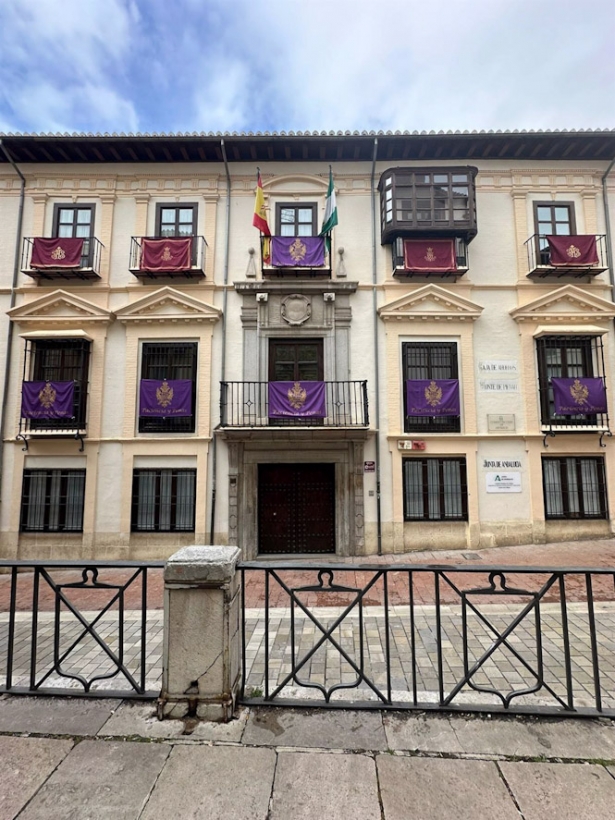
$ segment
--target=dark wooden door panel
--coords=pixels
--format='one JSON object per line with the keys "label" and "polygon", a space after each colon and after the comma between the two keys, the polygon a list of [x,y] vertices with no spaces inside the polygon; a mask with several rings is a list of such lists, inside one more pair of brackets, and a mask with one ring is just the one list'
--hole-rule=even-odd
{"label": "dark wooden door panel", "polygon": [[260,464],[259,468],[258,499],[259,552],[263,554],[294,553],[335,553],[335,468],[333,464]]}

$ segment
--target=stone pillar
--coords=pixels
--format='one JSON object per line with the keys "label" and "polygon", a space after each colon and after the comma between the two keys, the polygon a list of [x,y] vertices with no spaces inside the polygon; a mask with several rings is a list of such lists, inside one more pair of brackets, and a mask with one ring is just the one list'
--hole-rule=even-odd
{"label": "stone pillar", "polygon": [[191,715],[204,719],[224,722],[231,718],[240,681],[241,636],[240,627],[240,593],[236,566],[241,554],[237,547],[217,546],[190,546],[182,549],[170,557],[165,568],[163,683],[158,712],[159,717],[180,718]]}

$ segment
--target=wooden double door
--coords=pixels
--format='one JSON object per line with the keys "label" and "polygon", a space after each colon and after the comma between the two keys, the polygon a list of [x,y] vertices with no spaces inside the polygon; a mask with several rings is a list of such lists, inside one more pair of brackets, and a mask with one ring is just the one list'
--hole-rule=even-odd
{"label": "wooden double door", "polygon": [[259,464],[258,469],[258,525],[260,554],[290,554],[335,553],[335,464],[304,463],[300,464]]}

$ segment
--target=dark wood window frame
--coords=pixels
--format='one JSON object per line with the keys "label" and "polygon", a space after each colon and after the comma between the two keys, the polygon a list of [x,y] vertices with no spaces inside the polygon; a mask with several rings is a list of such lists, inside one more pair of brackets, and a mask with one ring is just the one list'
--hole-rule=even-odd
{"label": "dark wood window frame", "polygon": [[[196,494],[196,468],[142,468],[133,470],[131,509],[131,532],[194,532],[195,528]],[[141,514],[145,512],[141,508],[139,503],[144,501],[144,496],[139,494],[141,476],[149,476],[153,481],[154,494],[146,500],[153,505],[147,512],[152,525],[141,525],[140,520]],[[178,496],[179,477],[190,478],[189,494],[182,500]],[[182,501],[188,507],[183,511],[187,521],[183,524],[177,523]],[[168,498],[163,500],[163,479],[169,479]]]}
{"label": "dark wood window frame", "polygon": [[577,376],[591,378],[595,376],[595,365],[600,365],[595,359],[598,352],[595,347],[602,343],[601,337],[591,336],[559,336],[555,334],[551,336],[542,336],[536,340],[541,418],[541,425],[593,426],[597,424],[597,415],[559,416],[555,414],[552,390],[549,374],[547,358],[547,350],[580,350],[582,358],[581,367],[582,373],[570,372],[575,367],[575,363],[570,363],[565,355],[560,355],[561,363],[561,374],[557,377],[564,378],[573,378]]}
{"label": "dark wood window frame", "polygon": [[[543,490],[546,520],[602,520],[608,518],[608,509],[604,458],[600,456],[564,456],[560,457],[542,457]],[[596,464],[597,488],[589,488],[599,508],[599,513],[587,513],[586,509],[587,503],[586,495],[588,488],[583,471],[583,462],[590,462]],[[546,466],[548,462],[558,472],[558,486],[554,489],[549,487]],[[559,512],[548,512],[553,506],[562,507]],[[569,468],[574,479],[571,487]]]}
{"label": "dark wood window frame", "polygon": [[[570,217],[570,232],[573,236],[576,232],[575,203],[571,201],[562,201],[553,200],[549,201],[533,201],[534,232],[537,234],[541,233],[539,229],[538,208],[541,207],[553,209],[559,207],[565,207],[568,209]],[[555,223],[552,215],[551,221],[552,225]]]}
{"label": "dark wood window frame", "polygon": [[[324,380],[324,341],[322,337],[308,338],[295,337],[289,338],[271,337],[269,341],[268,381],[276,381],[275,374],[275,347],[280,346],[316,345],[317,349],[317,365],[319,377],[316,381],[320,381]],[[297,372],[297,360],[295,357],[295,372]],[[292,378],[299,379],[299,375]]]}
{"label": "dark wood window frame", "polygon": [[[36,381],[75,381],[75,386],[73,406],[75,418],[65,419],[29,419],[30,430],[46,429],[63,430],[85,429],[86,422],[89,374],[89,363],[91,352],[91,341],[83,339],[49,338],[32,341],[31,362],[31,380]],[[51,362],[49,354],[55,354],[59,361]],[[67,352],[71,354],[72,361],[67,362]]]}
{"label": "dark wood window frame", "polygon": [[[21,505],[20,528],[21,532],[72,533],[83,532],[86,469],[25,469],[23,475]],[[42,504],[35,507],[34,516],[42,521],[40,526],[31,524],[32,483],[37,476],[43,479],[40,486],[43,495]],[[68,495],[70,478],[79,480],[74,488],[78,488],[81,492],[73,496],[72,503]]]}
{"label": "dark wood window frame", "polygon": [[[188,378],[186,373],[176,373],[189,367],[192,384],[192,415],[188,417],[165,418],[149,417],[138,417],[138,433],[194,433],[196,428],[196,409],[199,344],[195,341],[168,341],[146,341],[142,342],[140,354],[141,360],[141,379],[173,379]],[[192,352],[191,363],[183,363],[170,359],[166,366],[154,359],[156,352],[160,357],[165,353],[164,348],[168,348],[167,355],[171,356],[179,354],[181,348],[190,348]],[[157,369],[166,371],[153,373]]]}
{"label": "dark wood window frame", "polygon": [[[156,237],[161,237],[162,223],[162,213],[163,209],[172,209],[178,211],[184,209],[192,209],[193,214],[192,225],[192,236],[196,236],[198,228],[198,210],[199,204],[195,202],[175,202],[171,203],[156,203],[155,225]],[[176,215],[176,227],[178,224],[178,220]]]}
{"label": "dark wood window frame", "polygon": [[[74,212],[81,210],[89,210],[91,214],[89,226],[90,226],[90,232],[88,237],[82,237],[88,242],[87,251],[82,255],[81,268],[87,268],[92,267],[94,253],[93,240],[95,236],[95,227],[96,207],[95,203],[63,203],[59,202],[54,204],[53,217],[53,237],[59,237],[59,225],[69,223],[60,223],[60,212],[66,210],[71,210]],[[76,223],[73,217],[73,235],[75,224],[86,224],[84,223]]]}
{"label": "dark wood window frame", "polygon": [[[411,417],[407,415],[407,404],[406,381],[411,378],[409,355],[412,350],[423,349],[427,351],[428,358],[426,374],[419,377],[430,379],[434,378],[459,379],[458,342],[405,341],[402,344],[402,385],[404,420],[404,430],[408,433],[448,433],[461,431],[461,418],[452,416],[430,417]],[[444,375],[434,372],[438,365],[435,361],[435,354],[439,351],[449,350],[450,356],[450,366],[448,375]],[[445,367],[441,362],[440,367]]]}
{"label": "dark wood window frame", "polygon": [[[318,222],[317,224],[318,208],[317,203],[311,202],[300,203],[296,202],[292,202],[276,203],[276,211],[275,236],[282,236],[281,227],[281,215],[282,209],[303,210],[311,209],[312,213],[312,236],[318,236]],[[295,228],[299,223],[295,220]]]}
{"label": "dark wood window frame", "polygon": [[[550,235],[557,235],[555,228],[554,208],[567,208],[569,215],[570,235],[574,235],[576,231],[575,203],[570,201],[535,201],[533,204],[533,210],[536,258],[539,265],[546,267],[550,266],[550,253],[548,243],[544,237]],[[538,214],[538,208],[542,207],[551,209],[551,230],[546,233],[540,229]]]}
{"label": "dark wood window frame", "polygon": [[[403,504],[405,521],[468,521],[467,463],[465,457],[448,457],[444,458],[434,457],[432,458],[410,458],[402,459],[403,483]],[[422,492],[422,515],[412,514],[409,510],[407,486],[410,476],[410,465],[421,464]],[[459,472],[459,484],[451,484],[447,486],[445,474],[445,464],[457,464]],[[437,487],[433,486],[433,470],[430,475],[430,465],[437,465]],[[459,511],[454,514],[446,515],[446,510],[451,504]],[[429,503],[437,497],[438,515],[433,514],[433,505]]]}

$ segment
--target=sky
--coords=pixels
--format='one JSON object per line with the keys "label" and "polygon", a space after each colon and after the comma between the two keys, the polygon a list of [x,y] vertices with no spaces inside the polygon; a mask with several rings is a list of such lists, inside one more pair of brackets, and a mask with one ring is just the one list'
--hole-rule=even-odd
{"label": "sky", "polygon": [[234,132],[328,130],[437,130],[615,128],[615,0],[281,0],[0,0],[0,132]]}

